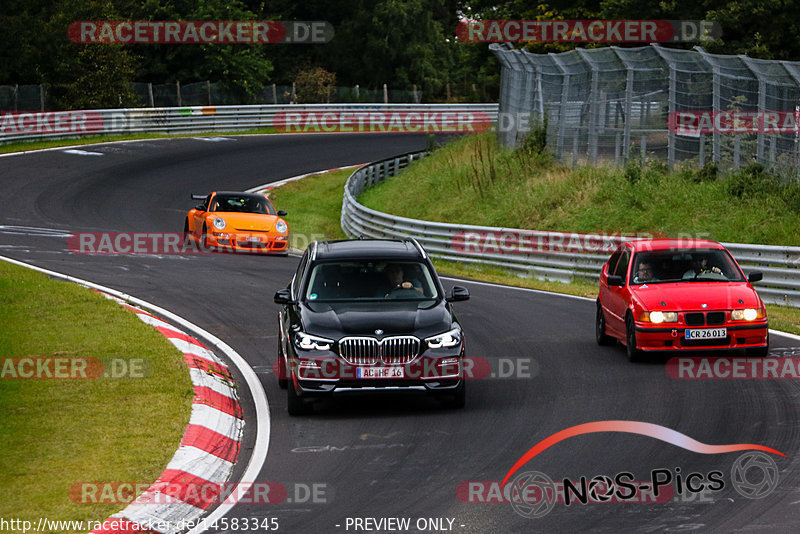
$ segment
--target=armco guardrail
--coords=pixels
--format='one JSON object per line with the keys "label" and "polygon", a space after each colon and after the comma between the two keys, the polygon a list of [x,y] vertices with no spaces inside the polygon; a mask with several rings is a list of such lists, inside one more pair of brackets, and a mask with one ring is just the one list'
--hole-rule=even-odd
{"label": "armco guardrail", "polygon": [[[53,112],[0,112],[0,142],[79,137],[98,134],[113,135],[137,133],[192,133],[237,131],[281,126],[290,132],[367,131],[427,131],[434,133],[443,127],[464,128],[466,133],[470,124],[485,131],[497,118],[497,104],[310,104],[304,105],[198,106],[191,107],[139,108]],[[311,116],[311,120],[301,120],[293,126],[286,118],[289,113],[306,117]],[[359,124],[359,114],[370,113],[370,117]],[[382,123],[380,113],[387,114]],[[474,115],[474,122],[470,123],[470,114]],[[428,120],[435,113],[438,119]],[[450,114],[459,114],[457,121]]]}
{"label": "armco guardrail", "polygon": [[[358,203],[357,198],[366,189],[396,174],[414,161],[427,156],[423,151],[372,163],[357,169],[348,179],[344,189],[341,225],[348,237],[398,238],[415,237],[432,256],[454,261],[496,266],[532,275],[538,278],[566,282],[579,278],[597,280],[603,264],[618,245],[628,237],[561,233],[424,221],[387,214],[366,207]],[[800,307],[800,247],[724,243],[745,270],[763,272],[764,278],[757,286],[758,292],[766,302]]]}

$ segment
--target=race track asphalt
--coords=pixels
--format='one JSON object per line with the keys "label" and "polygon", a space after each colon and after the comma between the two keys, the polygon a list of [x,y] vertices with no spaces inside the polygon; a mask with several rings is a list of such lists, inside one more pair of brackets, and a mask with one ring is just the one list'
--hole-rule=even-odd
{"label": "race track asphalt", "polygon": [[[800,521],[800,409],[798,380],[675,380],[666,375],[664,357],[642,364],[629,364],[621,347],[598,347],[594,340],[594,302],[587,300],[463,281],[473,298],[455,306],[466,333],[468,355],[489,359],[494,371],[511,371],[511,375],[470,381],[465,410],[447,410],[422,394],[341,396],[321,404],[312,416],[288,417],[285,391],[278,388],[271,369],[276,355],[277,307],[271,300],[275,291],[288,283],[298,258],[216,254],[188,256],[80,255],[67,251],[67,233],[108,231],[180,232],[186,211],[194,204],[188,195],[218,189],[244,189],[302,173],[368,161],[425,148],[425,138],[417,135],[327,135],[228,136],[215,141],[190,138],[142,141],[78,147],[90,156],[54,150],[0,158],[0,254],[96,282],[144,299],[175,312],[227,342],[255,368],[268,396],[272,423],[268,459],[256,482],[281,482],[289,493],[283,502],[238,504],[228,518],[277,518],[281,532],[374,532],[375,523],[354,523],[354,519],[410,518],[412,530],[444,531],[425,519],[438,519],[457,532],[796,532]],[[569,426],[600,420],[630,420],[659,424],[708,444],[752,443],[769,446],[786,454],[786,458],[772,456],[779,469],[779,486],[763,499],[745,499],[732,486],[731,467],[741,453],[699,454],[651,437],[622,433],[598,433],[570,438],[543,452],[519,471],[540,471],[556,481],[631,472],[638,481],[648,480],[652,470],[661,468],[684,474],[723,472],[724,489],[695,495],[687,491],[667,503],[556,503],[551,512],[539,518],[525,518],[508,503],[466,503],[456,496],[460,482],[501,480],[514,463],[537,442]],[[773,335],[772,354],[777,357],[800,356],[800,341]],[[251,426],[245,426],[244,459],[255,446]],[[241,400],[247,417],[253,417],[252,400],[244,389]],[[231,527],[216,532],[242,532]],[[447,278],[446,289],[457,282]]]}

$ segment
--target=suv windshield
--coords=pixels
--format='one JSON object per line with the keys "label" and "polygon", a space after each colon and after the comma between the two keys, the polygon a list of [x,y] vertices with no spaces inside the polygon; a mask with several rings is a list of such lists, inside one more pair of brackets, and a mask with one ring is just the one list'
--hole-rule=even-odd
{"label": "suv windshield", "polygon": [[425,263],[413,261],[348,261],[319,263],[314,267],[309,279],[305,295],[306,300],[318,302],[337,301],[424,300],[435,299],[439,296],[431,274]]}
{"label": "suv windshield", "polygon": [[635,284],[644,284],[694,281],[744,281],[741,271],[727,252],[719,249],[688,249],[684,250],[671,250],[640,252],[635,255],[630,283]]}

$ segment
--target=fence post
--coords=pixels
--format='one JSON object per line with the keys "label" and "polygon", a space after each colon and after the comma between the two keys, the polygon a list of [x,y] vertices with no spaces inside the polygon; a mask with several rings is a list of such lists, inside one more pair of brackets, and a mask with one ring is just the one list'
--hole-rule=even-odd
{"label": "fence post", "polygon": [[734,135],[734,150],[733,169],[738,170],[740,166],[740,157],[741,135]]}
{"label": "fence post", "polygon": [[207,80],[206,83],[207,101],[207,105],[210,106],[212,105],[211,98],[211,84],[209,80]]}
{"label": "fence post", "polygon": [[631,69],[627,69],[626,80],[624,115],[623,145],[622,148],[623,163],[627,164],[630,154],[629,154],[631,142],[633,94],[634,74]]}
{"label": "fence post", "polygon": [[180,107],[182,106],[180,83],[179,81],[176,81],[176,88],[177,102],[177,106]]}
{"label": "fence post", "polygon": [[18,111],[18,93],[19,85],[15,83],[13,94],[13,107],[14,111]]}
{"label": "fence post", "polygon": [[[668,117],[673,117],[676,110],[676,104],[675,106],[677,86],[676,71],[674,65],[670,64],[669,67],[669,82],[668,105]],[[675,132],[668,128],[668,167],[670,170],[674,168],[675,160],[676,141],[677,139]]]}
{"label": "fence post", "polygon": [[700,168],[705,165],[705,135],[701,134],[699,138],[699,156],[698,154]]}
{"label": "fence post", "polygon": [[45,110],[45,95],[44,84],[39,84],[40,107],[40,111],[44,112]]}
{"label": "fence post", "polygon": [[273,104],[278,104],[277,99],[277,92],[276,85],[274,82],[272,85],[272,92],[273,100]]}
{"label": "fence post", "polygon": [[154,102],[154,98],[152,81],[147,84],[148,90],[148,95],[150,107],[153,108],[155,107]]}
{"label": "fence post", "polygon": [[640,148],[641,152],[641,163],[642,167],[644,167],[646,163],[647,138],[645,133],[641,138],[641,144]]}
{"label": "fence post", "polygon": [[388,104],[388,89],[387,84],[384,83],[383,86],[383,98],[384,104]]}

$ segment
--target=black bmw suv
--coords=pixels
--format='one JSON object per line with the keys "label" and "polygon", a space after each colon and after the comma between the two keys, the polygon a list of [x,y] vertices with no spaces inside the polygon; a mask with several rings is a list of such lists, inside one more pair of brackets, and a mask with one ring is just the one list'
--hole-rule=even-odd
{"label": "black bmw suv", "polygon": [[292,415],[304,414],[312,409],[314,399],[342,390],[371,391],[378,389],[420,389],[439,395],[445,404],[454,407],[463,407],[465,403],[465,387],[463,367],[464,335],[449,303],[469,299],[469,291],[456,285],[447,296],[428,256],[416,240],[359,239],[321,242],[313,242],[307,249],[289,286],[276,292],[274,301],[283,306],[279,314],[278,360],[276,370],[280,386],[288,389],[288,412]]}

